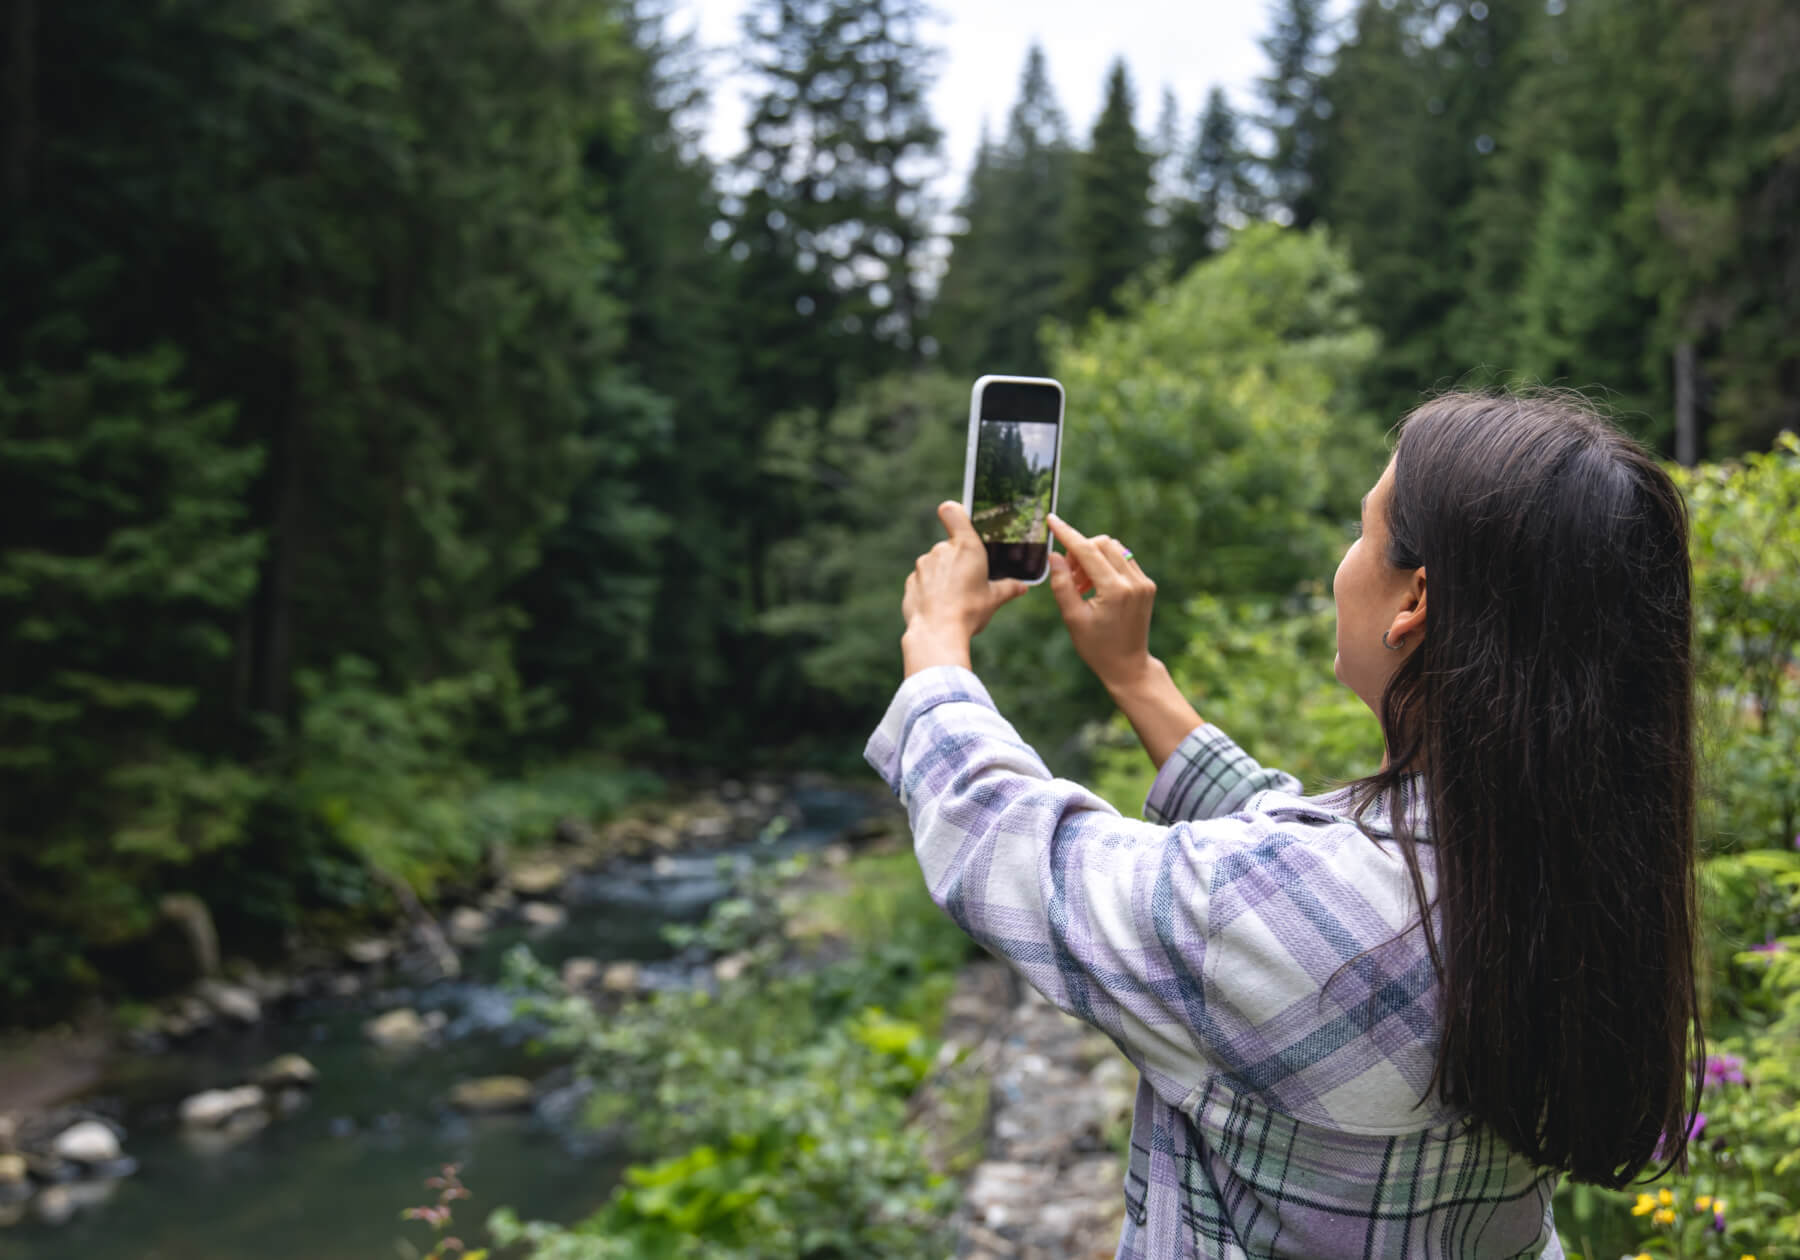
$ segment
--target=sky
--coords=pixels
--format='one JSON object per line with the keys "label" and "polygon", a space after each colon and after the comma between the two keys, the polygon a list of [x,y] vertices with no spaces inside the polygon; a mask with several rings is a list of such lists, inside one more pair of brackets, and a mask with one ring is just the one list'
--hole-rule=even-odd
{"label": "sky", "polygon": [[[939,18],[929,33],[943,52],[931,98],[934,117],[945,133],[945,167],[936,189],[943,204],[959,198],[985,120],[997,137],[1016,96],[1027,49],[1034,38],[1043,44],[1053,85],[1077,140],[1084,142],[1100,109],[1107,70],[1115,57],[1124,56],[1137,94],[1136,122],[1141,135],[1154,128],[1165,86],[1174,92],[1185,132],[1190,133],[1212,85],[1224,87],[1236,107],[1252,106],[1256,79],[1267,67],[1257,40],[1269,24],[1267,0],[941,0],[935,1]],[[706,147],[715,158],[729,157],[741,147],[745,116],[742,80],[723,78],[715,92]],[[684,0],[679,6],[705,46],[724,51],[736,43],[746,0]],[[721,69],[731,64],[728,52],[717,59]]]}

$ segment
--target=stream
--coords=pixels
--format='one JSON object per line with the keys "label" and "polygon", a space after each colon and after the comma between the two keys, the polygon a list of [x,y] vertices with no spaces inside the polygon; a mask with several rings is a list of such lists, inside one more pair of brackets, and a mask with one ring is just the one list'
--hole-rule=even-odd
{"label": "stream", "polygon": [[[664,924],[696,921],[733,887],[732,871],[826,845],[872,811],[871,800],[853,791],[813,787],[793,793],[802,820],[772,842],[747,841],[701,854],[613,864],[601,871],[574,874],[560,892],[568,923],[555,931],[528,936],[519,928],[496,928],[480,946],[463,952],[463,978],[424,985],[382,987],[360,997],[305,999],[253,1029],[169,1053],[122,1058],[101,1093],[121,1101],[137,1173],[118,1181],[71,1184],[77,1210],[59,1225],[32,1214],[0,1233],[0,1256],[50,1260],[335,1260],[422,1255],[430,1237],[425,1225],[400,1220],[402,1209],[434,1200],[421,1183],[445,1163],[459,1163],[473,1198],[457,1205],[457,1231],[473,1245],[490,1210],[508,1204],[523,1217],[573,1222],[603,1204],[628,1160],[627,1152],[579,1128],[580,1107],[539,1104],[533,1112],[468,1116],[450,1109],[445,1096],[462,1079],[512,1073],[538,1080],[556,1065],[531,1050],[531,1029],[513,1017],[513,997],[498,987],[504,952],[522,939],[552,967],[573,956],[642,961],[647,986],[690,984],[693,972],[661,937]],[[304,1106],[227,1149],[213,1148],[180,1130],[174,1109],[190,1093],[243,1081],[256,1066],[292,1050],[317,1067],[319,1082]],[[361,1026],[370,1016],[403,1005],[448,1019],[439,1044],[401,1054],[366,1041]]]}

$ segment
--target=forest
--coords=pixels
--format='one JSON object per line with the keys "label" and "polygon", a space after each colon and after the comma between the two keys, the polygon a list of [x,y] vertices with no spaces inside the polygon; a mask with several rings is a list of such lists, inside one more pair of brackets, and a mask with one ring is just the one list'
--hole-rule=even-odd
{"label": "forest", "polygon": [[[0,244],[0,592],[8,628],[0,668],[0,966],[13,1018],[32,1019],[119,979],[165,894],[198,895],[245,951],[270,950],[307,925],[382,913],[398,880],[423,895],[465,876],[486,845],[632,769],[837,762],[883,707],[897,658],[890,580],[932,536],[931,506],[957,485],[959,395],[979,372],[1058,373],[1070,392],[1066,515],[1133,540],[1174,583],[1166,634],[1179,643],[1187,594],[1288,596],[1329,573],[1332,537],[1409,402],[1448,384],[1534,379],[1597,390],[1656,449],[1687,464],[1761,449],[1800,420],[1800,92],[1794,12],[1778,0],[1369,0],[1338,24],[1311,0],[1274,7],[1254,110],[1214,92],[1194,120],[1156,111],[1118,63],[1091,131],[1076,135],[1051,86],[1050,49],[1030,49],[1006,123],[984,141],[956,206],[933,205],[927,174],[942,142],[927,102],[936,59],[917,0],[757,0],[742,31],[755,97],[738,156],[709,162],[697,143],[710,86],[700,53],[652,0],[139,3],[17,0],[5,31]],[[1065,655],[1054,679],[1019,696],[1027,733],[1061,744],[1105,712]],[[941,276],[926,257],[944,212],[952,230]]]}
{"label": "forest", "polygon": [[[716,160],[700,144],[718,73],[669,0],[11,0],[0,41],[0,1025],[29,1028],[167,995],[159,948],[171,916],[199,904],[226,957],[263,968],[467,900],[504,859],[663,793],[773,772],[869,777],[857,754],[899,682],[899,585],[961,484],[970,381],[984,373],[1056,376],[1068,396],[1059,512],[1083,530],[1127,539],[1160,587],[1151,647],[1240,739],[1315,784],[1371,765],[1381,745],[1365,710],[1330,682],[1331,573],[1400,417],[1436,389],[1541,384],[1581,389],[1678,470],[1692,510],[1708,764],[1709,1016],[1758,1090],[1713,1098],[1717,1166],[1768,1248],[1800,1239],[1792,1030],[1800,1016],[1800,586],[1800,8],[1769,0],[1271,0],[1253,96],[1212,91],[1192,118],[1115,62],[1091,128],[1067,117],[1052,84],[1057,48],[1022,47],[1015,104],[985,136],[952,204],[934,191],[944,141],[929,96],[940,61],[924,0],[749,0],[737,50],[753,96],[737,152]],[[1059,773],[1096,776],[1108,798],[1135,813],[1146,766],[1063,635],[1048,593],[1033,591],[976,640],[974,664],[1006,713]],[[874,1063],[861,1123],[897,1125],[931,1060],[904,1022],[944,997],[956,950],[867,888],[930,960],[853,973],[776,990],[805,1012],[841,1011],[859,984],[892,1006],[830,1032],[759,1013],[802,1081],[821,1079],[825,1043]],[[656,1083],[695,1151],[730,1148],[746,1169],[842,1122],[744,1082],[716,1042],[739,1016],[720,1008],[693,1024],[563,1028],[592,1053],[698,1065],[687,1084]],[[819,1163],[823,1196],[941,1192],[900,1147],[876,1172]],[[666,1185],[724,1174],[676,1161],[609,1208],[608,1231],[665,1229]],[[780,1136],[743,1146],[683,1102],[704,1083]],[[1647,1207],[1671,1254],[1712,1255],[1733,1234],[1704,1220]],[[756,1254],[762,1222],[720,1216],[712,1251],[546,1250],[545,1255]],[[915,1254],[846,1223],[839,1254]],[[1612,1200],[1559,1199],[1559,1220],[1597,1229]]]}

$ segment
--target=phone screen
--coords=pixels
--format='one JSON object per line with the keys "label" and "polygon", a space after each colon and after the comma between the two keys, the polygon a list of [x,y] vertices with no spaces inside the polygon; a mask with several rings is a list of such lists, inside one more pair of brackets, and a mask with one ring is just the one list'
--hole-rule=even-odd
{"label": "phone screen", "polygon": [[988,552],[990,578],[1019,578],[1034,582],[1046,573],[1050,538],[1047,516],[1052,511],[1062,398],[1056,385],[1018,382],[991,382],[982,390],[974,462],[971,516]]}

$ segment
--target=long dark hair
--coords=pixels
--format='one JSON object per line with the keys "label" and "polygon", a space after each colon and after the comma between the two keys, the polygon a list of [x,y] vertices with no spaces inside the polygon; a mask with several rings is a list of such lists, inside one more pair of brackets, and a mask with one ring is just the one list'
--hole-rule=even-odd
{"label": "long dark hair", "polygon": [[1691,581],[1684,502],[1670,478],[1642,448],[1570,394],[1457,395],[1432,399],[1407,416],[1398,439],[1388,516],[1390,564],[1426,571],[1427,621],[1424,639],[1400,666],[1383,697],[1380,718],[1390,757],[1383,771],[1352,786],[1363,808],[1384,799],[1422,903],[1423,883],[1403,801],[1415,775],[1422,775],[1442,932],[1422,923],[1440,982],[1441,1040],[1433,1086],[1535,1163],[1602,1186],[1621,1187],[1659,1159],[1682,1164],[1703,1051],[1694,970],[1696,910]]}

